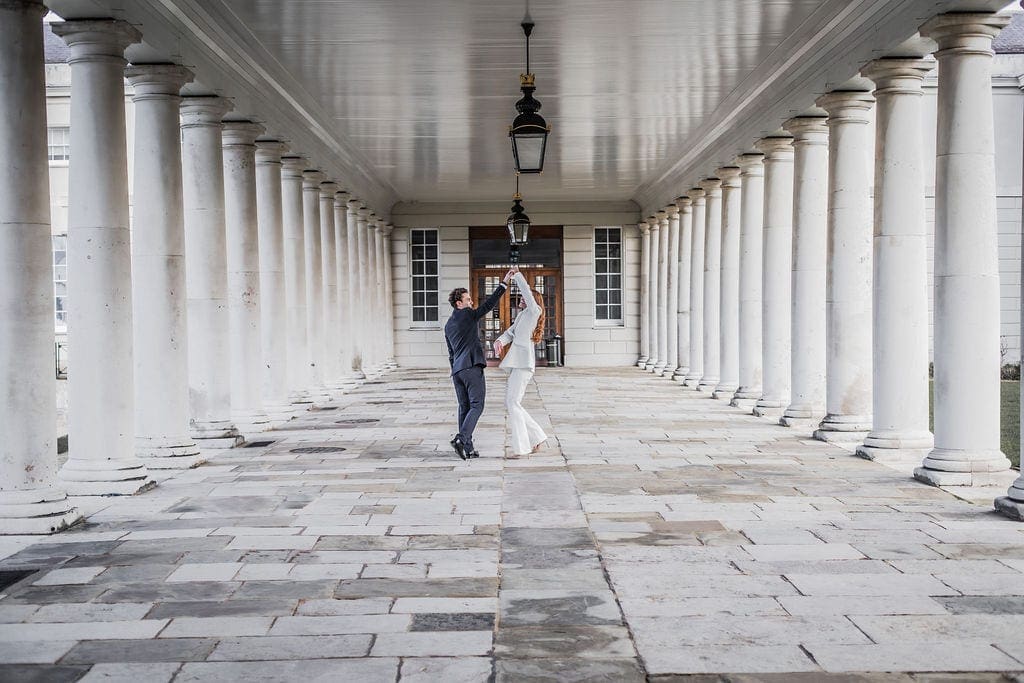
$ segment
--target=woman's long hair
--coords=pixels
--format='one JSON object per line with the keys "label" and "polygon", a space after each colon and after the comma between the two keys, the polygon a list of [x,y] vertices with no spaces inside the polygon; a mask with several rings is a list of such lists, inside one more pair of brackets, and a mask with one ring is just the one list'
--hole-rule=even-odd
{"label": "woman's long hair", "polygon": [[534,344],[540,343],[543,340],[545,327],[545,319],[546,315],[545,310],[545,304],[542,296],[539,292],[531,291],[531,293],[540,307],[540,314],[535,328],[532,334],[531,338]]}

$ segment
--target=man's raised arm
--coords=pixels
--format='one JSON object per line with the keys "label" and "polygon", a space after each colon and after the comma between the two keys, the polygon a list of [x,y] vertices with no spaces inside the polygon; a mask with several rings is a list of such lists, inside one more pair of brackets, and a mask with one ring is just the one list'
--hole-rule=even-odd
{"label": "man's raised arm", "polygon": [[507,290],[507,282],[512,278],[513,270],[507,272],[502,281],[492,294],[484,301],[482,305],[473,311],[473,315],[475,319],[480,319],[492,310],[497,304],[500,299]]}

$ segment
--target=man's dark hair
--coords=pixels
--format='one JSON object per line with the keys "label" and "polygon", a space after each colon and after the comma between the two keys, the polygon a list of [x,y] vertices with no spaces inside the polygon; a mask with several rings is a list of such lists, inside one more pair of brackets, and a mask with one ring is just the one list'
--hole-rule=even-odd
{"label": "man's dark hair", "polygon": [[454,288],[451,292],[448,298],[449,302],[453,309],[457,307],[457,302],[461,301],[463,295],[469,291],[465,288]]}

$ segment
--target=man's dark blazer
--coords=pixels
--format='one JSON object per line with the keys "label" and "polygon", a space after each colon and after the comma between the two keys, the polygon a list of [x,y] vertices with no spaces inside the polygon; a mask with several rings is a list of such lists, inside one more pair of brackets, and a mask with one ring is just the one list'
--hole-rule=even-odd
{"label": "man's dark blazer", "polygon": [[452,314],[445,326],[445,337],[449,354],[449,360],[453,376],[461,371],[475,366],[486,367],[486,360],[478,329],[478,321],[495,307],[506,290],[506,286],[502,282],[480,307],[475,309],[469,308],[453,309]]}

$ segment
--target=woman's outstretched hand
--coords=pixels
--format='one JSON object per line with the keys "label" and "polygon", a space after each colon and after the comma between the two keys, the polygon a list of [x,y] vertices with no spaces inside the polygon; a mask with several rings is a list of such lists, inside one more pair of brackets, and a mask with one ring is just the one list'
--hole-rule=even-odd
{"label": "woman's outstretched hand", "polygon": [[496,339],[493,343],[493,347],[495,354],[500,357],[502,353],[504,346],[500,340]]}

